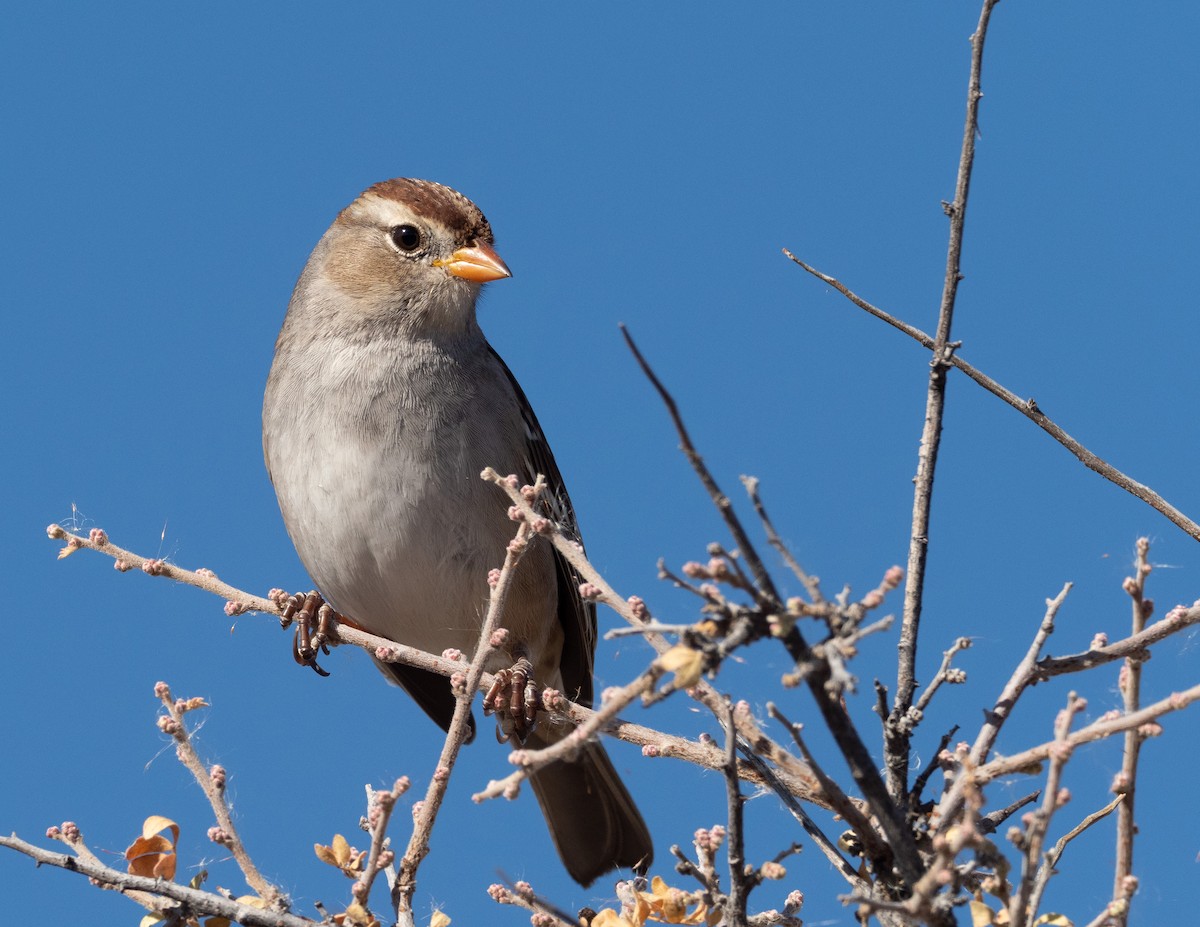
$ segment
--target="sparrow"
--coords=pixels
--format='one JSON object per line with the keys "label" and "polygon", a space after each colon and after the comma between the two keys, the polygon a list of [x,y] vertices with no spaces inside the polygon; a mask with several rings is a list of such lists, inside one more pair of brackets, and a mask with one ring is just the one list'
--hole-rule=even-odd
{"label": "sparrow", "polygon": [[[370,632],[438,655],[449,648],[474,653],[489,596],[487,573],[501,561],[513,533],[504,493],[479,477],[486,466],[530,484],[544,475],[553,519],[577,538],[574,512],[557,465],[526,396],[479,326],[475,309],[483,284],[512,275],[495,250],[491,226],[475,204],[449,186],[403,177],[371,186],[339,214],[314,249],[296,285],[276,345],[263,405],[263,452],[286,528],[313,582],[329,606]],[[592,705],[596,609],[578,595],[579,579],[553,546],[540,540],[531,546],[517,569],[503,620],[508,643],[485,667],[493,672],[527,659],[539,686],[552,686],[580,705]],[[575,762],[558,762],[534,774],[530,781],[559,854],[570,875],[584,886],[616,867],[649,867],[653,847],[644,821],[601,744],[589,741]],[[447,678],[414,667],[378,663],[442,729],[448,729],[456,702]],[[571,727],[542,718],[529,737],[531,747],[545,746],[566,736]]]}

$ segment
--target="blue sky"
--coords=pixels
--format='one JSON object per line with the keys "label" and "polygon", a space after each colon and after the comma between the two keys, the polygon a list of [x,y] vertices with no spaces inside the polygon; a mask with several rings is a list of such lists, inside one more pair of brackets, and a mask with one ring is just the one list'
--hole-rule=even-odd
{"label": "blue sky", "polygon": [[[212,701],[198,740],[207,758],[225,764],[248,848],[305,913],[345,903],[348,882],[313,858],[311,844],[355,831],[364,785],[429,775],[441,735],[360,653],[336,652],[326,681],[292,665],[287,638],[262,617],[225,618],[219,601],[83,553],[61,564],[42,530],[51,521],[104,527],[118,544],[220,575],[249,591],[306,587],[260,459],[261,392],[290,290],[311,248],[338,210],[370,183],[393,176],[431,177],[462,190],[486,211],[514,278],[488,288],[480,321],[531,397],[571,489],[591,555],[621,593],[642,595],[665,620],[691,620],[692,602],[655,580],[655,562],[698,559],[723,530],[681,456],[666,416],[621,344],[616,323],[625,321],[676,396],[713,473],[731,493],[741,472],[758,475],[777,524],[828,591],[870,589],[890,564],[904,562],[928,362],[916,344],[863,314],[780,255],[783,246],[903,318],[932,332],[944,268],[946,217],[958,156],[974,3],[534,6],[388,4],[253,6],[222,3],[28,4],[10,11],[3,37],[4,297],[9,391],[3,403],[3,542],[8,611],[3,691],[0,829],[38,839],[48,824],[77,820],[94,850],[121,852],[152,812],[180,821],[182,863],[208,865],[214,883],[241,890],[239,874],[206,839],[207,809],[155,726],[154,681]],[[1195,7],[1173,4],[1006,2],[993,17],[955,335],[966,358],[1041,407],[1070,433],[1194,517],[1199,512],[1192,272],[1197,251]],[[1200,597],[1200,550],[1159,515],[1097,478],[1010,409],[954,375],[936,494],[921,663],[925,680],[954,636],[972,634],[968,685],[941,694],[917,744],[922,762],[951,722],[972,731],[1064,581],[1076,583],[1049,650],[1063,654],[1129,625],[1121,586],[1137,536],[1150,535],[1158,611]],[[475,808],[467,796],[508,766],[484,736],[456,771],[445,819],[420,877],[419,913],[442,905],[458,924],[526,922],[482,894],[499,866],[569,909],[611,902],[611,882],[581,891],[560,870],[530,797]],[[1200,799],[1181,781],[1200,731],[1196,717],[1173,717],[1143,753],[1134,924],[1186,921],[1197,863]],[[724,818],[721,778],[618,746],[614,752],[650,822],[664,875],[671,845]],[[0,883],[13,918],[127,926],[140,914],[125,900],[3,854]],[[1046,903],[1086,923],[1109,895],[1113,828],[1102,824],[1068,848]],[[1045,739],[1071,684],[1089,697],[1091,718],[1118,704],[1115,671],[1035,689],[998,745],[1007,754]],[[805,890],[807,924],[853,924],[832,896],[845,890],[811,846],[753,906],[780,906],[788,889]],[[803,695],[777,689],[784,655],[764,642],[715,682],[758,706],[778,698],[796,719],[818,722]],[[1066,774],[1076,797],[1057,822],[1055,836],[1103,803],[1120,753],[1102,746],[1076,754]],[[761,861],[801,836],[769,795],[749,803],[749,855]],[[1166,642],[1145,672],[1148,699],[1197,682],[1192,638]],[[894,636],[863,646],[857,710],[870,731],[871,678],[893,679]],[[605,645],[596,664],[601,686],[631,679],[648,656],[642,645]],[[692,735],[713,725],[680,700],[635,720]],[[1015,779],[987,792],[1000,805],[1038,784]]]}

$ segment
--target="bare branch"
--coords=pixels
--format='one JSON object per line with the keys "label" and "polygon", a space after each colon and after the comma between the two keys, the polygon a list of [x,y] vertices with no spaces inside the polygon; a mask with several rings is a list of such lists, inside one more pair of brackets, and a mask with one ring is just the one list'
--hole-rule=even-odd
{"label": "bare branch", "polygon": [[972,642],[970,638],[960,636],[949,649],[943,652],[943,660],[938,670],[930,684],[923,692],[915,707],[918,712],[922,712],[927,708],[938,688],[949,679],[955,679],[960,682],[965,679],[961,670],[957,671],[957,676],[951,674],[951,663],[955,654],[970,647]]}
{"label": "bare branch", "polygon": [[200,699],[174,699],[166,682],[158,682],[155,687],[155,693],[160,699],[168,715],[160,720],[159,727],[175,740],[177,758],[189,770],[204,793],[218,822],[218,828],[210,833],[213,841],[230,850],[248,885],[271,907],[277,907],[284,903],[284,894],[261,874],[251,859],[238,832],[225,797],[226,772],[220,767],[206,768],[194,748],[183,717],[189,711],[204,704]]}
{"label": "bare branch", "polygon": [[1061,837],[1046,855],[1039,868],[1029,906],[1032,912],[1039,910],[1041,899],[1049,880],[1056,872],[1056,867],[1067,845],[1073,840],[1096,823],[1109,815],[1124,800],[1124,796],[1119,795],[1104,807],[1088,815],[1075,827]]}
{"label": "bare branch", "polygon": [[1152,645],[1184,629],[1200,622],[1200,602],[1189,607],[1176,606],[1161,619],[1143,630],[1119,641],[1108,644],[1101,636],[1088,651],[1060,657],[1046,657],[1037,662],[1035,683],[1063,674],[1083,671],[1121,659],[1135,658],[1142,659]]}
{"label": "bare branch", "polygon": [[132,891],[144,892],[177,901],[179,905],[165,907],[183,912],[225,918],[231,922],[251,927],[313,927],[315,921],[286,912],[254,907],[221,896],[162,879],[134,875],[103,865],[93,856],[76,856],[49,851],[28,843],[14,835],[0,837],[0,846],[6,846],[28,856],[38,863],[76,872],[123,892]]}
{"label": "bare branch", "polygon": [[[1106,717],[1067,736],[1067,743],[1072,748],[1151,724],[1165,715],[1185,708],[1200,699],[1200,685],[1195,685],[1185,690],[1177,692],[1130,715],[1120,715],[1111,718]],[[981,785],[1000,777],[1032,769],[1049,757],[1054,747],[1051,741],[1010,756],[995,759],[979,767],[973,774],[975,781]],[[1143,736],[1151,736],[1158,731],[1152,728],[1143,731]]]}
{"label": "bare branch", "polygon": [[[490,781],[485,789],[472,795],[472,800],[478,803],[498,796],[515,797],[520,784],[540,769],[557,761],[574,759],[586,742],[603,730],[609,722],[615,719],[618,712],[650,691],[663,671],[657,664],[653,664],[632,682],[618,690],[606,692],[601,708],[595,712],[569,735],[545,748],[537,749],[519,749],[509,752],[509,762],[520,768],[503,779]],[[547,707],[559,712],[569,702],[562,698],[557,704]]]}
{"label": "bare branch", "polygon": [[725,737],[726,764],[723,770],[725,780],[728,823],[728,835],[727,852],[730,884],[729,901],[725,914],[730,927],[744,927],[747,915],[749,885],[747,881],[744,851],[744,802],[737,773],[737,735],[732,702],[726,699]]}
{"label": "bare branch", "polygon": [[977,28],[971,38],[972,51],[965,120],[954,200],[943,205],[951,223],[942,298],[932,350],[926,408],[915,480],[913,512],[906,576],[904,612],[898,647],[898,666],[893,708],[885,728],[885,760],[889,791],[897,804],[906,800],[912,728],[906,722],[917,685],[915,671],[925,576],[933,487],[941,436],[947,373],[951,352],[950,336],[958,286],[962,276],[960,269],[962,247],[977,133],[984,45],[991,14],[996,0],[984,0]]}
{"label": "bare branch", "polygon": [[[1018,698],[1036,678],[1037,660],[1045,641],[1053,631],[1056,615],[1071,588],[1071,584],[1067,583],[1056,597],[1046,601],[1046,611],[1033,640],[1023,659],[1017,666],[985,720],[970,752],[972,765],[977,766],[983,763],[995,742],[1003,725],[1011,713]],[[961,806],[962,790],[966,780],[960,777],[940,801],[940,830],[944,830],[951,826],[954,817]]]}
{"label": "bare branch", "polygon": [[[1143,736],[1138,728],[1126,731],[1119,786],[1125,799],[1118,810],[1116,852],[1114,872],[1114,897],[1118,896],[1126,878],[1132,874],[1134,837],[1136,830],[1134,815],[1139,754]],[[1136,636],[1144,631],[1146,622],[1152,612],[1153,602],[1144,597],[1145,582],[1152,568],[1147,558],[1150,546],[1147,538],[1138,538],[1136,549],[1135,574],[1124,581],[1124,588],[1131,598],[1132,620],[1132,635]],[[1133,715],[1140,707],[1140,688],[1143,654],[1137,653],[1127,656],[1119,677],[1119,688],[1122,694],[1126,714]]]}
{"label": "bare branch", "polygon": [[[1014,927],[1025,927],[1036,915],[1038,902],[1046,884],[1038,878],[1043,875],[1048,880],[1052,867],[1041,860],[1042,849],[1051,818],[1057,809],[1069,799],[1069,793],[1060,789],[1063,770],[1071,755],[1068,739],[1072,718],[1086,707],[1086,701],[1070,692],[1067,707],[1058,713],[1055,723],[1055,740],[1050,755],[1050,766],[1044,791],[1042,806],[1030,816],[1029,824],[1017,846],[1023,851],[1022,874],[1017,891],[1011,898],[1008,908],[1010,924]],[[1040,886],[1035,900],[1035,884]]]}
{"label": "bare branch", "polygon": [[491,587],[488,610],[484,618],[475,655],[463,680],[451,679],[457,700],[455,709],[439,759],[420,810],[416,813],[413,832],[400,864],[398,877],[392,891],[392,901],[400,924],[413,924],[412,900],[415,893],[417,869],[429,851],[429,837],[445,794],[458,753],[469,732],[473,698],[480,686],[485,661],[497,644],[492,638],[498,629],[517,566],[530,541],[532,529],[528,522],[520,521],[515,536],[508,546],[503,566]]}
{"label": "bare branch", "polygon": [[[1090,470],[1149,505],[1194,539],[1200,540],[1200,524],[1189,518],[1154,491],[1113,466],[1080,443],[1044,414],[1034,399],[1023,399],[969,363],[955,351],[947,361],[989,392],[1029,419],[1073,455]],[[863,299],[836,279],[821,272],[802,261],[786,248],[784,254],[808,272],[836,289],[855,305],[894,327],[930,350],[935,340],[923,331],[898,319]]]}
{"label": "bare branch", "polygon": [[742,475],[741,480],[764,528],[768,541],[778,552],[808,593],[812,603],[820,603],[824,601],[820,588],[819,578],[809,574],[804,570],[776,530],[767,513],[759,491],[760,480],[756,477]]}
{"label": "bare branch", "polygon": [[[367,826],[371,841],[362,876],[355,884],[352,892],[357,902],[366,907],[373,882],[380,872],[388,870],[392,865],[394,855],[387,847],[387,828],[397,801],[411,786],[410,779],[406,776],[395,781],[390,791],[377,791],[367,787],[369,798]],[[389,875],[389,884],[394,891],[396,879],[393,868]]]}
{"label": "bare branch", "polygon": [[625,326],[621,324],[620,329],[626,343],[646,377],[656,390],[667,409],[680,439],[681,447],[732,535],[735,543],[747,563],[762,594],[768,595],[776,602],[781,601],[772,579],[735,512],[730,499],[721,491],[691,440],[674,400],[642,355]]}

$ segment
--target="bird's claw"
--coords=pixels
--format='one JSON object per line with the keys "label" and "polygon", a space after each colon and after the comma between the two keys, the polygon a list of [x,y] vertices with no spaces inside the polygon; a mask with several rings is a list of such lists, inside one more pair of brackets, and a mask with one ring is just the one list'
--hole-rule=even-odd
{"label": "bird's claw", "polygon": [[544,709],[537,684],[533,677],[533,668],[530,662],[522,656],[510,669],[503,669],[496,673],[495,680],[484,697],[483,708],[486,715],[497,714],[496,736],[500,743],[509,743],[515,737],[518,743],[523,745],[530,734],[537,728],[537,712]]}
{"label": "bird's claw", "polygon": [[281,615],[281,627],[286,628],[295,620],[296,626],[293,641],[293,657],[298,664],[310,667],[321,676],[329,676],[329,672],[320,667],[316,659],[319,654],[329,655],[329,642],[337,642],[336,627],[337,615],[315,590],[306,594],[299,593],[289,597]]}

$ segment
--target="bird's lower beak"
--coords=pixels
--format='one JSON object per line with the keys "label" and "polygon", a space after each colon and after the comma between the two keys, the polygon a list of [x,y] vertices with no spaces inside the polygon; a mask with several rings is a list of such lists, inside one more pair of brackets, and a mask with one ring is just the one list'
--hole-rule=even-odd
{"label": "bird's lower beak", "polygon": [[513,276],[512,273],[490,245],[484,244],[459,249],[453,253],[449,259],[434,261],[434,265],[444,267],[448,273],[470,281],[481,283]]}

